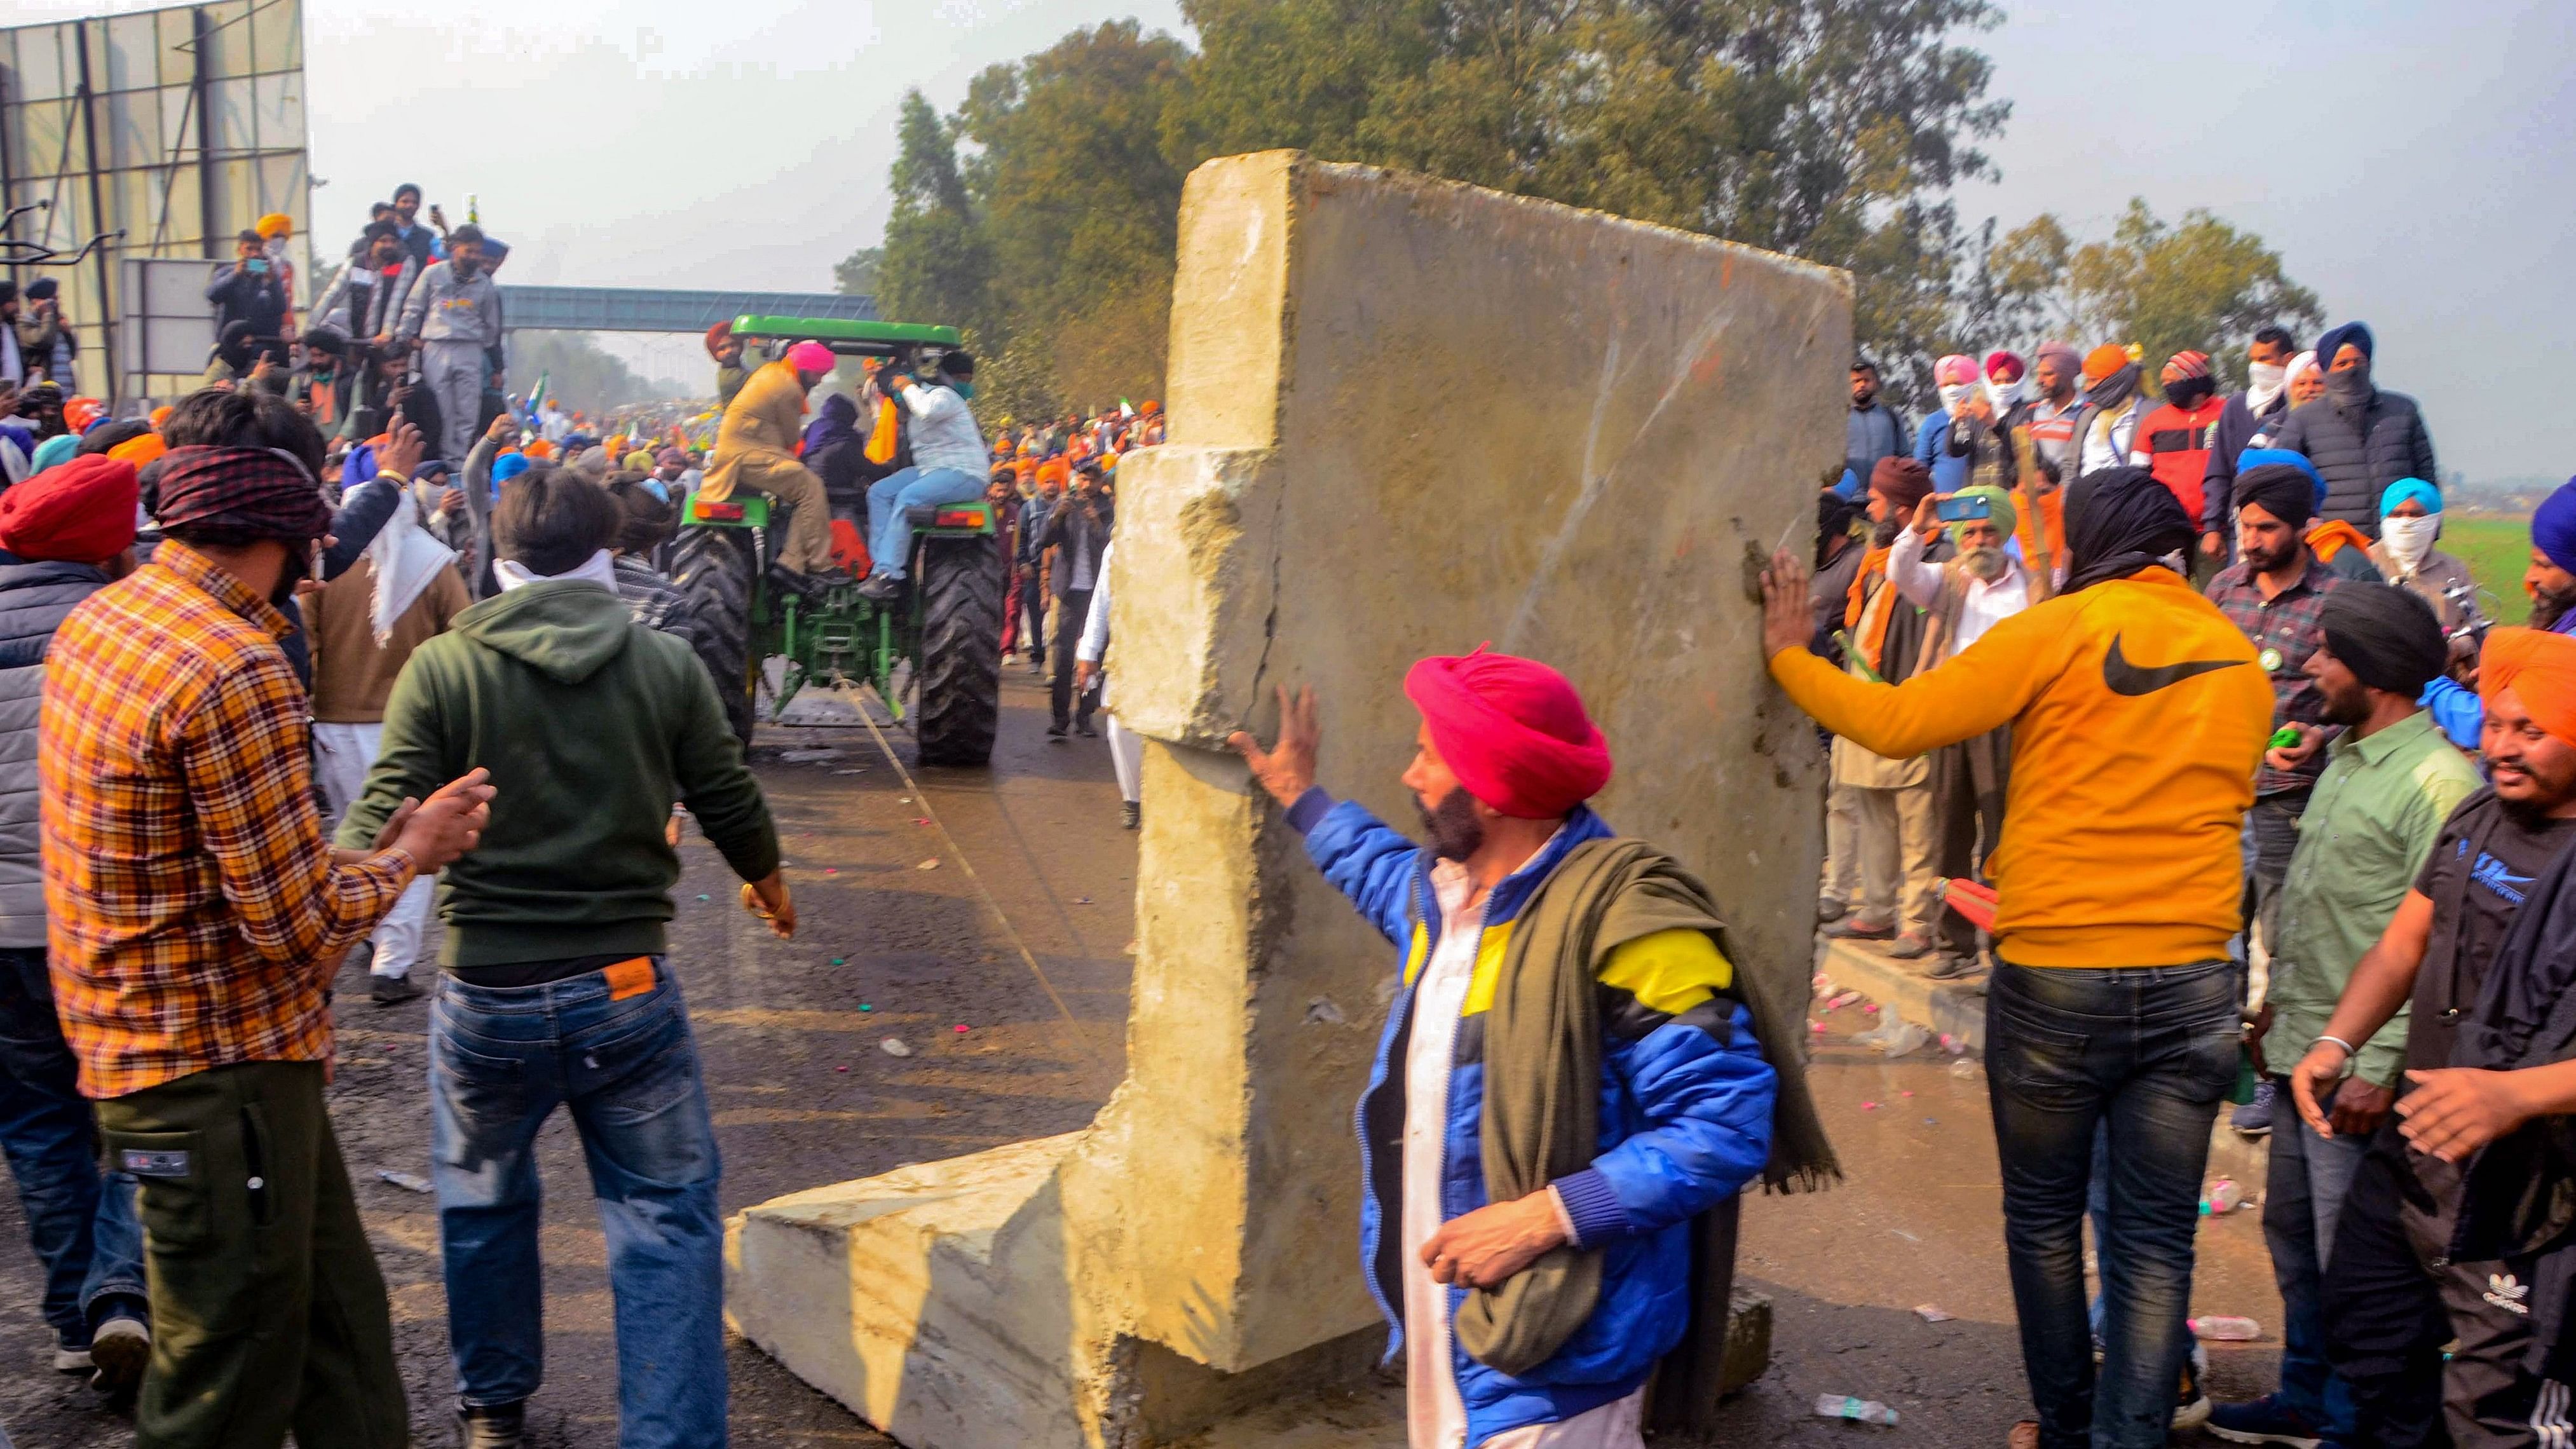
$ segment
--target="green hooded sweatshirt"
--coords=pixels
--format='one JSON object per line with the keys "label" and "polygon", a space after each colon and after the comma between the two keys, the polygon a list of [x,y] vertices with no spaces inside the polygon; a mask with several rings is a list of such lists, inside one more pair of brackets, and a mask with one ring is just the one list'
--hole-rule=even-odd
{"label": "green hooded sweatshirt", "polygon": [[682,800],[739,876],[756,881],[778,867],[781,850],[759,786],[745,765],[707,673],[684,641],[632,622],[624,600],[591,582],[544,579],[475,604],[413,653],[387,701],[381,752],[337,836],[343,847],[367,848],[403,797],[421,798],[477,766],[489,769],[497,793],[479,846],[446,869],[436,898],[447,932],[442,964],[470,968],[601,955],[662,953],[680,867],[663,833],[674,799]]}

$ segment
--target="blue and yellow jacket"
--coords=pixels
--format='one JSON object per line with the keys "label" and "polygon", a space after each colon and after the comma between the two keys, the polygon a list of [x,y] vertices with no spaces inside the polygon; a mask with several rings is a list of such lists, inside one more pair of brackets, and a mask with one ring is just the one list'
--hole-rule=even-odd
{"label": "blue and yellow jacket", "polygon": [[[1583,1246],[1605,1250],[1603,1283],[1594,1315],[1555,1355],[1523,1377],[1508,1376],[1451,1349],[1471,1446],[1510,1429],[1564,1420],[1634,1392],[1687,1327],[1690,1308],[1689,1220],[1736,1193],[1760,1172],[1769,1156],[1777,1079],[1734,992],[1732,968],[1705,933],[1673,930],[1644,938],[1615,950],[1601,977],[1603,1041],[1598,1153],[1590,1167],[1555,1183]],[[1416,980],[1443,924],[1430,884],[1431,855],[1353,802],[1336,803],[1314,789],[1288,813],[1319,869],[1404,953],[1401,979],[1356,1117],[1363,1175],[1361,1245],[1363,1273],[1391,1328],[1389,1360],[1402,1350],[1400,1236],[1406,1059]],[[1596,814],[1580,806],[1548,846],[1490,892],[1450,1074],[1440,1195],[1444,1222],[1487,1205],[1480,1157],[1483,1022],[1518,911],[1574,845],[1614,833]],[[1448,1299],[1453,1320],[1466,1290],[1452,1287]]]}

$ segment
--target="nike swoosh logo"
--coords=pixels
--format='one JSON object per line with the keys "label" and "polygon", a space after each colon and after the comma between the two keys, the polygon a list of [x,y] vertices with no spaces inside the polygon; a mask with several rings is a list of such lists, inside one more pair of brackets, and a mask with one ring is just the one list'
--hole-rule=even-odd
{"label": "nike swoosh logo", "polygon": [[2116,634],[2103,662],[2104,681],[2111,691],[2124,696],[2143,696],[2200,675],[2249,663],[2243,660],[2188,660],[2162,666],[2144,667],[2131,664],[2124,656],[2121,635]]}

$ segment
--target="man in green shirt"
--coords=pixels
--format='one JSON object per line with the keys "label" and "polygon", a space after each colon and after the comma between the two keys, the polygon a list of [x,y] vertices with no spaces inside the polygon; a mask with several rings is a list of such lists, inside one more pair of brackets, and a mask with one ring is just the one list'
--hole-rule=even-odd
{"label": "man in green shirt", "polygon": [[[2416,701],[2446,661],[2446,640],[2429,604],[2404,588],[2353,586],[2328,594],[2320,618],[2324,641],[2304,666],[2321,694],[2328,723],[2344,726],[2302,817],[2282,896],[2267,999],[2253,1027],[2258,1062],[2266,1035],[2297,1049],[2319,1038],[2357,962],[2378,939],[2412,886],[2452,809],[2482,784],[2476,771]],[[2338,1212],[2371,1136],[2389,1112],[2403,1067],[2407,1027],[2403,1010],[2353,1053],[2354,1067],[2332,1103],[2332,1138],[2299,1131],[2273,1133],[2263,1223],[2286,1316],[2280,1390],[2253,1402],[2219,1406],[2209,1429],[2236,1442],[2354,1442],[2352,1395],[2325,1361],[2321,1297]]]}

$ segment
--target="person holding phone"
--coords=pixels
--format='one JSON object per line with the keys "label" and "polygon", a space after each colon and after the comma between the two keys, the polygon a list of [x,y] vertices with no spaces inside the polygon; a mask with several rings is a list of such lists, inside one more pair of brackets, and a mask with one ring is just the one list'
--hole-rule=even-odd
{"label": "person holding phone", "polygon": [[[2004,545],[2017,528],[2012,494],[1998,485],[1979,485],[1955,493],[1926,495],[1890,550],[1887,574],[1901,596],[1932,615],[1926,668],[1947,661],[1978,641],[1993,625],[2026,609],[2033,600],[2030,575]],[[1943,877],[1985,880],[1985,864],[1999,844],[2011,752],[2011,730],[2007,725],[1932,752],[1935,867]],[[1935,917],[1936,941],[1902,936],[1889,953],[1905,959],[1938,954],[1927,974],[1938,980],[1971,976],[1980,969],[1975,928],[1956,913],[1942,909]],[[1946,529],[1955,548],[1947,561],[1931,562],[1926,553]]]}
{"label": "person holding phone", "polygon": [[282,278],[265,254],[265,240],[257,231],[245,229],[236,236],[236,262],[217,269],[204,296],[216,308],[215,329],[220,337],[236,321],[247,323],[247,337],[264,339],[282,336],[288,305]]}

